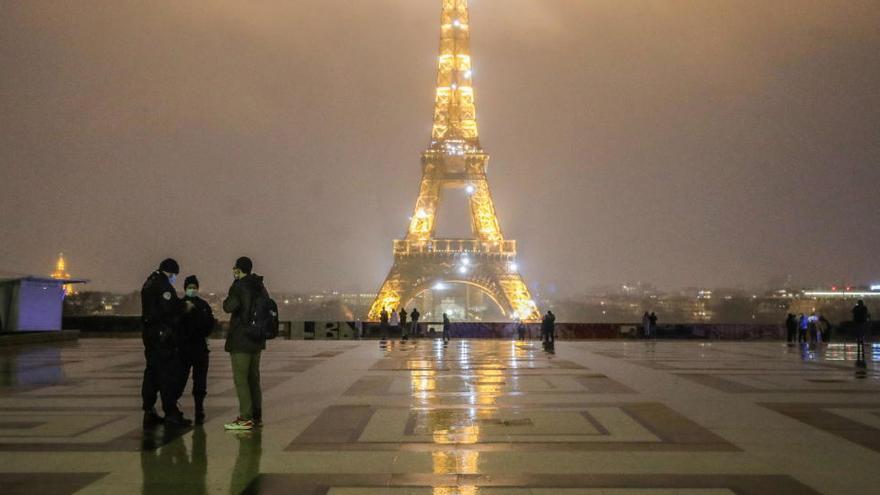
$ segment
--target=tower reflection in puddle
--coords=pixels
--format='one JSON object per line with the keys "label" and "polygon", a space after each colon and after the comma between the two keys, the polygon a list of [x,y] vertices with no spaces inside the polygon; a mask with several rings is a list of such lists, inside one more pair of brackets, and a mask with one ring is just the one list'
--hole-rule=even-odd
{"label": "tower reflection in puddle", "polygon": [[[413,397],[412,406],[416,417],[415,434],[429,435],[438,448],[432,454],[433,474],[478,474],[480,451],[465,448],[480,441],[480,419],[486,419],[494,414],[492,406],[499,391],[499,384],[504,382],[499,362],[484,369],[473,362],[471,342],[461,342],[451,346],[435,345],[423,359],[410,360],[411,384]],[[433,495],[476,495],[479,491],[477,486],[439,486],[433,488]],[[439,371],[446,371],[446,375],[438,376]]]}
{"label": "tower reflection in puddle", "polygon": [[[411,434],[428,439],[436,448],[432,451],[433,473],[439,475],[480,474],[481,453],[478,444],[482,442],[491,442],[504,435],[507,427],[531,424],[530,418],[521,418],[517,411],[505,409],[502,415],[498,402],[502,395],[518,395],[523,393],[518,374],[535,368],[537,361],[545,356],[533,342],[515,342],[499,347],[497,342],[468,341],[463,340],[444,345],[438,341],[431,345],[418,345],[395,348],[403,355],[410,374],[411,408]],[[433,488],[434,495],[474,495],[480,492],[478,486],[438,486]]]}

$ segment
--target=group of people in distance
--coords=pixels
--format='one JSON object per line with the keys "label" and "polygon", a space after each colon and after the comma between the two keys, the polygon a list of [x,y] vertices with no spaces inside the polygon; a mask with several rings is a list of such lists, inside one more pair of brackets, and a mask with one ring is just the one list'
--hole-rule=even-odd
{"label": "group of people in distance", "polygon": [[804,342],[819,343],[831,341],[831,332],[832,328],[831,324],[823,315],[814,313],[809,316],[802,313],[799,316],[789,312],[785,321],[787,338],[787,342]]}
{"label": "group of people in distance", "polygon": [[[814,312],[809,316],[803,314],[797,315],[789,313],[785,321],[787,341],[791,343],[829,343],[832,338],[832,324],[822,315]],[[869,332],[870,313],[863,300],[859,300],[852,310],[852,319],[859,343],[863,341]]]}
{"label": "group of people in distance", "polygon": [[[207,339],[218,324],[208,303],[199,297],[199,281],[194,274],[184,280],[185,297],[179,298],[174,285],[181,268],[175,259],[169,258],[161,262],[157,270],[148,277],[141,290],[142,310],[142,337],[145,350],[146,366],[142,383],[143,423],[145,428],[161,424],[180,427],[190,426],[192,421],[185,418],[178,404],[191,373],[193,378],[194,418],[197,424],[204,424],[209,354]],[[263,338],[256,338],[248,330],[254,308],[260,298],[269,298],[262,277],[253,274],[253,263],[247,256],[237,259],[232,271],[234,280],[223,303],[223,310],[231,316],[224,349],[231,356],[233,377],[239,404],[239,415],[235,420],[224,425],[227,430],[249,430],[262,425],[262,397],[260,381],[260,358],[266,344]],[[157,395],[161,397],[164,418],[156,412]]]}
{"label": "group of people in distance", "polygon": [[[411,337],[422,337],[418,319],[422,316],[415,307],[408,317],[405,308],[401,307],[399,311],[394,309],[389,313],[386,307],[380,313],[380,328],[382,340],[387,340],[389,329],[400,330],[402,340],[406,341]],[[555,342],[555,326],[556,316],[549,310],[542,318],[541,329],[541,338],[545,348],[552,348]],[[452,339],[452,324],[447,313],[442,313],[442,338],[445,343]],[[527,325],[519,318],[516,323],[516,332],[518,340],[526,340]],[[411,319],[408,326],[406,318]]]}
{"label": "group of people in distance", "polygon": [[541,339],[545,350],[551,351],[555,350],[556,332],[555,333],[556,316],[552,311],[548,310],[547,314],[543,316],[541,324]]}
{"label": "group of people in distance", "polygon": [[[556,315],[549,309],[548,312],[542,317],[540,331],[540,339],[543,343],[544,349],[553,348],[556,338],[556,333],[555,329]],[[518,319],[515,327],[517,336],[517,340],[523,341],[531,338],[527,325],[522,319]]]}
{"label": "group of people in distance", "polygon": [[[389,314],[387,308],[383,308],[380,314],[380,328],[382,335],[382,340],[386,339],[389,329],[401,332],[402,340],[408,340],[411,334],[414,337],[421,337],[419,322],[421,315],[417,308],[413,308],[412,312],[408,314],[405,308],[401,307],[398,311],[393,309]],[[409,323],[406,321],[409,317]]]}

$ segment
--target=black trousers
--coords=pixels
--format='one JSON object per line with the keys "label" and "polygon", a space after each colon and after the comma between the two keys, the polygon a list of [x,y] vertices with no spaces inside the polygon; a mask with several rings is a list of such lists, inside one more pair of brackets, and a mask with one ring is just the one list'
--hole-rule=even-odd
{"label": "black trousers", "polygon": [[200,410],[207,392],[207,378],[209,363],[209,350],[191,350],[185,349],[181,351],[181,376],[178,397],[182,396],[188,381],[190,374],[192,374],[193,383],[192,394],[195,400],[196,408]]}
{"label": "black trousers", "polygon": [[161,396],[163,410],[166,415],[170,414],[174,415],[180,413],[177,404],[181,364],[178,353],[173,349],[166,349],[151,347],[147,347],[145,351],[146,365],[142,385],[142,391],[143,409],[146,411],[154,409],[157,400],[157,396]]}

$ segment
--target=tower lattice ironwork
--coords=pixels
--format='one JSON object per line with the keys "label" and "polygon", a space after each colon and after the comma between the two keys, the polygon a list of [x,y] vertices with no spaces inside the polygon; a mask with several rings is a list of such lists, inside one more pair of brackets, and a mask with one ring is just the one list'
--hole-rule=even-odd
{"label": "tower lattice ironwork", "polygon": [[[441,36],[431,144],[421,157],[423,173],[416,205],[405,240],[395,240],[393,245],[394,263],[371,308],[369,317],[376,320],[383,308],[397,308],[440,283],[466,284],[477,287],[497,303],[507,317],[535,320],[541,317],[516,264],[516,242],[503,237],[488,184],[486,169],[489,158],[480,145],[477,125],[470,46],[470,20],[467,0],[442,0]],[[443,239],[434,237],[438,207],[444,192],[450,189],[465,189],[469,199],[473,237],[468,239]]]}

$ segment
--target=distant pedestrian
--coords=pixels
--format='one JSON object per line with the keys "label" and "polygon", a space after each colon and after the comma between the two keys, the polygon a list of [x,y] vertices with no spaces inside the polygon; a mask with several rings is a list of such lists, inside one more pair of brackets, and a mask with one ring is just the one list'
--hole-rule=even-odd
{"label": "distant pedestrian", "polygon": [[857,304],[852,310],[853,320],[857,335],[857,353],[856,364],[857,368],[864,369],[867,367],[866,360],[866,341],[869,337],[870,329],[870,314],[863,300],[859,300]]}
{"label": "distant pedestrian", "polygon": [[642,318],[643,338],[650,338],[650,315],[648,311],[645,311]]}
{"label": "distant pedestrian", "polygon": [[792,313],[788,313],[787,317],[785,321],[786,333],[786,342],[793,343],[797,340],[798,322],[796,316]]}
{"label": "distant pedestrian", "polygon": [[189,302],[193,305],[193,309],[181,317],[179,346],[181,355],[182,367],[182,377],[180,385],[180,395],[182,395],[191,372],[193,381],[192,394],[194,399],[195,419],[196,424],[202,424],[205,420],[204,400],[207,394],[207,379],[209,364],[209,350],[207,340],[214,328],[216,323],[211,307],[205,300],[199,297],[199,282],[197,277],[193,275],[186,278],[184,285],[185,289],[185,296],[183,300]]}
{"label": "distant pedestrian", "polygon": [[832,326],[829,320],[824,317],[824,315],[819,314],[819,327],[822,334],[822,341],[826,343],[830,343],[832,336]]}
{"label": "distant pedestrian", "polygon": [[807,335],[809,327],[809,323],[808,319],[805,314],[799,314],[798,329],[798,342],[800,343],[807,342]]}
{"label": "distant pedestrian", "polygon": [[443,342],[449,342],[451,339],[451,323],[446,313],[443,313],[442,317],[443,337]]}
{"label": "distant pedestrian", "polygon": [[400,324],[402,336],[402,340],[408,340],[409,329],[407,325],[407,320],[408,316],[407,312],[402,305],[399,311]]}
{"label": "distant pedestrian", "polygon": [[180,392],[181,363],[177,339],[179,320],[184,314],[193,308],[192,303],[180,300],[173,285],[180,270],[179,264],[173,259],[169,258],[161,262],[158,269],[149,276],[143,285],[141,292],[142,314],[142,337],[146,362],[142,384],[143,427],[151,427],[164,421],[156,412],[157,395],[161,396],[165,424],[171,426],[189,426],[192,422],[184,417],[177,404]]}
{"label": "distant pedestrian", "polygon": [[400,316],[396,310],[392,309],[390,316],[390,324],[392,329],[395,333],[399,330],[400,326]]}
{"label": "distant pedestrian", "polygon": [[858,338],[860,342],[863,342],[869,334],[869,324],[871,317],[867,307],[863,300],[859,300],[856,306],[852,309],[853,321],[855,325]]}
{"label": "distant pedestrian", "polygon": [[652,311],[649,316],[649,338],[656,338],[657,334],[657,326],[658,318],[656,314]]}
{"label": "distant pedestrian", "polygon": [[419,320],[421,315],[416,307],[411,312],[410,318],[411,317],[412,334],[417,338],[421,337],[421,334],[419,324]]}
{"label": "distant pedestrian", "polygon": [[555,345],[555,315],[549,310],[542,320],[542,335],[545,349],[552,349]]}
{"label": "distant pedestrian", "polygon": [[386,307],[381,309],[380,316],[380,331],[382,340],[387,340],[387,337],[389,325],[389,314]]}
{"label": "distant pedestrian", "polygon": [[263,282],[263,277],[253,274],[253,263],[250,258],[242,257],[235,262],[233,269],[234,281],[223,304],[223,310],[230,315],[229,331],[226,338],[225,349],[230,355],[231,359],[233,379],[239,403],[239,416],[232,422],[224,425],[227,430],[249,430],[262,425],[262,397],[260,367],[261,353],[266,347],[266,339],[254,335],[250,330],[253,316],[260,298],[268,298],[268,292]]}
{"label": "distant pedestrian", "polygon": [[818,318],[815,313],[811,313],[807,320],[808,320],[808,334],[809,342],[814,343],[820,342],[820,337],[819,330],[817,325],[818,321]]}
{"label": "distant pedestrian", "polygon": [[526,339],[526,334],[527,328],[525,324],[522,319],[518,319],[516,324],[517,338],[518,340],[523,341]]}

